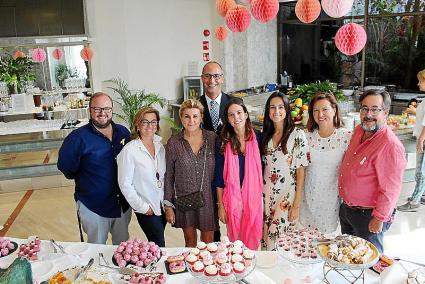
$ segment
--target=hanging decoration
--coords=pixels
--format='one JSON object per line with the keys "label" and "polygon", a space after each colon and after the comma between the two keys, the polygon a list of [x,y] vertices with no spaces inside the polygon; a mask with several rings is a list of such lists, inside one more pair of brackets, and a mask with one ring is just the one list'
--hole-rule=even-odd
{"label": "hanging decoration", "polygon": [[215,36],[217,40],[221,41],[225,41],[228,35],[227,29],[225,27],[221,26],[220,26],[216,28],[215,32]]}
{"label": "hanging decoration", "polygon": [[354,0],[322,0],[321,5],[326,14],[334,18],[339,18],[344,16],[350,12],[352,8]]}
{"label": "hanging decoration", "polygon": [[228,27],[232,32],[242,32],[246,30],[250,24],[251,20],[251,17],[249,12],[244,6],[240,5],[236,5],[236,6],[229,10],[226,15],[225,19]]}
{"label": "hanging decoration", "polygon": [[252,14],[254,18],[260,22],[264,22],[262,23],[268,22],[275,18],[279,10],[279,1],[277,0],[252,0],[251,3],[251,7],[250,9]]}
{"label": "hanging decoration", "polygon": [[35,48],[37,49],[33,49],[32,54],[32,58],[35,62],[40,63],[44,62],[46,58],[46,52],[41,48]]}
{"label": "hanging decoration", "polygon": [[25,58],[26,56],[24,52],[17,50],[19,51],[16,51],[12,57],[16,60],[18,58]]}
{"label": "hanging decoration", "polygon": [[225,17],[228,11],[229,10],[234,7],[236,6],[236,2],[233,0],[216,0],[216,8],[220,16]]}
{"label": "hanging decoration", "polygon": [[209,29],[204,29],[203,34],[206,38],[207,37],[211,34],[210,33]]}
{"label": "hanging decoration", "polygon": [[63,56],[63,51],[61,49],[57,48],[53,50],[52,54],[53,58],[57,59],[55,60],[60,60]]}
{"label": "hanging decoration", "polygon": [[295,11],[296,15],[301,22],[306,23],[311,23],[317,19],[319,17],[321,10],[320,2],[317,0],[298,0],[296,5],[295,7]]}
{"label": "hanging decoration", "polygon": [[364,47],[367,41],[367,36],[366,32],[362,26],[355,23],[350,23],[341,27],[337,32],[335,38],[335,44],[339,51],[346,55],[353,55],[359,53]]}
{"label": "hanging decoration", "polygon": [[91,48],[87,47],[85,47],[81,50],[80,54],[81,58],[85,61],[89,61],[91,60],[93,56],[93,52]]}

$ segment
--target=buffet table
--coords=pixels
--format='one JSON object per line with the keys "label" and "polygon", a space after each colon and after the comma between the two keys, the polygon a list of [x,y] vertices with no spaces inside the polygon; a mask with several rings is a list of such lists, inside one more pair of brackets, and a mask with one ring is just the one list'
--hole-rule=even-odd
{"label": "buffet table", "polygon": [[[115,270],[99,267],[99,253],[103,253],[107,260],[111,260],[116,246],[70,242],[57,242],[64,247],[66,253],[54,252],[54,248],[49,241],[41,241],[41,249],[39,255],[39,260],[31,262],[34,281],[40,282],[46,280],[57,272],[80,265],[86,265],[90,258],[94,258],[95,264],[92,268],[108,278],[107,280],[113,283],[126,283]],[[311,279],[313,283],[322,283],[323,273],[323,263],[312,265],[296,265],[288,262],[278,257],[276,252],[272,252],[256,251],[257,266],[254,271],[244,279],[246,283],[286,283],[284,279],[291,279],[293,283],[305,283],[306,277]],[[189,273],[183,273],[174,275],[167,275],[167,283],[200,283],[197,279],[193,278]],[[365,272],[365,283],[389,283],[393,284],[398,283],[391,280],[380,279],[379,275],[368,269]],[[0,258],[0,268],[5,268],[9,266],[17,256],[17,250],[9,256]],[[187,250],[186,248],[164,248],[166,256],[179,254]],[[167,258],[163,256],[157,264],[155,271],[166,273],[164,261]],[[333,283],[346,283],[339,275],[332,275],[328,278]],[[25,243],[28,241],[22,239],[8,238],[20,244]]]}

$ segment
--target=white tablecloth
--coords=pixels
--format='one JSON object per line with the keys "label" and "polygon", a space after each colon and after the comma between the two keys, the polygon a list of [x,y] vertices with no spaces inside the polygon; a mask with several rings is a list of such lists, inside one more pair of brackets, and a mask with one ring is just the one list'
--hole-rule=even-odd
{"label": "white tablecloth", "polygon": [[[82,243],[60,242],[64,247],[67,254],[53,253],[53,248],[49,241],[42,241],[39,256],[39,260],[32,262],[34,280],[38,281],[42,281],[47,279],[57,272],[74,266],[87,264],[90,258],[94,258],[96,267],[99,262],[98,254],[102,252],[107,260],[111,260],[116,246]],[[257,261],[257,268],[246,279],[248,283],[255,284],[283,283],[286,278],[290,278],[294,284],[299,283],[305,283],[304,279],[308,276],[311,278],[313,283],[322,283],[323,275],[323,263],[314,265],[294,265],[276,256],[276,252],[268,252],[256,251]],[[200,283],[197,279],[193,278],[189,273],[183,273],[175,275],[167,275],[167,283]],[[375,284],[376,283],[385,283],[398,284],[394,282],[380,281],[379,275],[370,270],[365,270],[365,283]],[[17,251],[6,257],[0,259],[0,268],[4,268],[9,266],[17,256]],[[185,251],[185,248],[163,248],[167,255],[176,255]],[[329,276],[330,283],[347,283],[339,276],[335,274]],[[120,283],[119,278],[117,273],[107,269],[110,279],[114,283]],[[164,262],[165,256],[158,263],[156,271],[166,272]],[[28,242],[27,240],[10,238],[19,244]],[[266,265],[276,263],[272,268],[262,268]]]}

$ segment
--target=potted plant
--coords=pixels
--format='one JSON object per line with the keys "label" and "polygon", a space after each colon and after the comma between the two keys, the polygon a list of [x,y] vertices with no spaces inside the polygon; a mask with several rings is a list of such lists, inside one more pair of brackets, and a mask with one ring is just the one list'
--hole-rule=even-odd
{"label": "potted plant", "polygon": [[35,64],[32,60],[26,57],[19,57],[15,59],[9,55],[0,58],[0,81],[6,82],[9,88],[10,92],[15,94],[22,91],[26,81],[33,81],[35,78],[35,74],[33,68]]}
{"label": "potted plant", "polygon": [[62,64],[58,64],[55,70],[55,77],[60,87],[63,87],[64,81],[65,79],[69,78],[69,70],[66,64],[60,63]]}
{"label": "potted plant", "polygon": [[120,105],[122,109],[123,114],[115,113],[114,114],[121,119],[126,122],[131,130],[133,127],[133,121],[136,114],[141,108],[151,106],[157,104],[163,107],[166,100],[157,94],[153,93],[146,93],[145,90],[133,90],[129,89],[128,84],[118,77],[113,79],[105,81],[114,85],[107,88],[112,90],[119,95],[118,99],[113,101]]}

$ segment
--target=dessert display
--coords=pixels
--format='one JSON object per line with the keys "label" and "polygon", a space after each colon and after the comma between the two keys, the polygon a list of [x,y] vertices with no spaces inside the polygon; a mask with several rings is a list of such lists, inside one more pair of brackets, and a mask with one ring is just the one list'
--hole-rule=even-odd
{"label": "dessert display", "polygon": [[[53,284],[74,284],[73,280],[75,279],[76,275],[81,269],[83,267],[74,267],[58,272],[55,274],[44,283]],[[98,273],[94,270],[90,270],[84,278],[79,278],[77,282],[79,284],[112,284],[112,282],[108,280],[109,278],[107,274],[103,273]]]}
{"label": "dessert display", "polygon": [[162,284],[166,282],[166,276],[162,273],[136,273],[127,281],[131,284],[147,284],[149,283]]}
{"label": "dessert display", "polygon": [[0,238],[0,258],[9,255],[15,251],[18,247],[17,243],[13,242],[8,239],[1,237]]}
{"label": "dessert display", "polygon": [[146,267],[157,262],[161,258],[162,254],[161,249],[153,242],[149,242],[145,240],[139,240],[136,239],[123,242],[119,245],[115,251],[112,259],[115,265],[117,265],[120,267],[124,267],[130,264],[135,265],[139,267]]}
{"label": "dessert display", "polygon": [[235,241],[234,243],[230,242],[227,236],[222,236],[221,241],[216,243],[210,243],[206,244],[202,242],[198,242],[196,249],[190,249],[185,259],[186,264],[191,274],[202,281],[207,281],[211,283],[220,282],[220,283],[237,281],[247,276],[255,267],[255,253],[244,245],[240,240]]}
{"label": "dessert display", "polygon": [[40,243],[41,243],[38,237],[35,238],[35,239],[25,244],[21,244],[19,247],[18,257],[24,257],[28,259],[33,261],[38,260],[38,253],[40,250]]}
{"label": "dessert display", "polygon": [[317,239],[323,238],[323,234],[316,229],[297,229],[293,227],[289,227],[287,231],[279,236],[276,241],[276,249],[281,256],[286,259],[293,262],[302,264],[317,263],[322,261],[318,256],[313,241]]}
{"label": "dessert display", "polygon": [[345,266],[351,269],[362,269],[374,265],[379,259],[379,253],[373,244],[359,237],[348,235],[343,235],[335,238],[328,243],[318,245],[318,250],[321,257],[333,266],[343,267]]}

